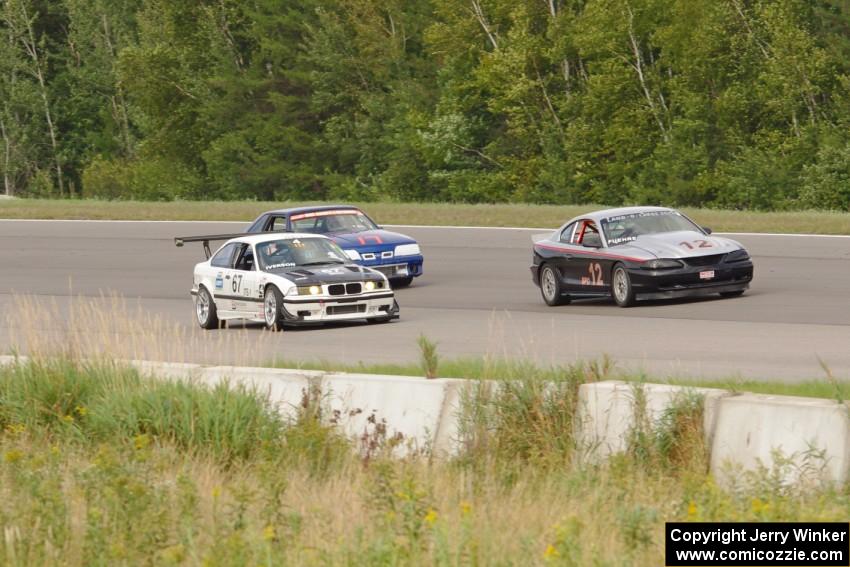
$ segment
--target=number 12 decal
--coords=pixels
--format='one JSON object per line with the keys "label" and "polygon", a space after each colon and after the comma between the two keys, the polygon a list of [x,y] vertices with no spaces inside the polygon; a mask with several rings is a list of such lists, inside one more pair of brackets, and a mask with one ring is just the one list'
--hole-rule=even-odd
{"label": "number 12 decal", "polygon": [[711,243],[705,240],[694,240],[693,243],[698,246],[695,246],[689,242],[685,241],[679,243],[680,245],[689,248],[687,249],[702,248],[710,248],[714,246]]}

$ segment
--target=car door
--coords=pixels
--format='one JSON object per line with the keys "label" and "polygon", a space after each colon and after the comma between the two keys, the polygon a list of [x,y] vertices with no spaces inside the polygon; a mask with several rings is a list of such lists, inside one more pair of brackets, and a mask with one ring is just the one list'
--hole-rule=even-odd
{"label": "car door", "polygon": [[575,260],[575,255],[573,252],[574,245],[572,242],[572,237],[578,223],[571,223],[560,232],[559,241],[563,247],[559,253],[546,260],[548,263],[552,264],[560,275],[562,288],[567,289],[573,287],[577,276],[577,270],[574,264]]}
{"label": "car door", "polygon": [[210,261],[210,266],[209,283],[214,296],[217,309],[220,314],[226,314],[232,310],[232,304],[230,288],[232,273],[233,258],[238,246],[235,242],[226,245],[213,255]]}
{"label": "car door", "polygon": [[259,301],[259,276],[254,255],[253,246],[243,243],[238,245],[233,257],[232,266],[228,273],[229,277],[225,276],[226,286],[230,286],[226,290],[231,299],[230,311],[236,316],[247,318],[257,318],[260,312]]}
{"label": "car door", "polygon": [[608,283],[605,275],[609,272],[608,261],[602,251],[602,239],[595,221],[584,219],[577,222],[571,238],[571,244],[574,248],[574,253],[569,264],[569,273],[568,290],[577,295],[594,295],[606,293]]}

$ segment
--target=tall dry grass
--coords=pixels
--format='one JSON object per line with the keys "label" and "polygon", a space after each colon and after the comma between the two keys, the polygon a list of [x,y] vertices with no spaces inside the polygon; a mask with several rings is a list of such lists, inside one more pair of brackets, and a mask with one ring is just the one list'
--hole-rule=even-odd
{"label": "tall dry grass", "polygon": [[255,366],[262,364],[256,357],[256,348],[266,342],[280,344],[280,337],[253,327],[238,326],[222,332],[205,331],[192,324],[191,304],[185,304],[183,321],[171,319],[143,308],[140,303],[117,294],[110,294],[97,297],[73,296],[65,298],[18,295],[13,296],[10,309],[4,314],[4,322],[9,334],[9,347],[11,352],[39,357],[61,356],[73,360],[89,359],[150,360],[184,363],[227,364]]}

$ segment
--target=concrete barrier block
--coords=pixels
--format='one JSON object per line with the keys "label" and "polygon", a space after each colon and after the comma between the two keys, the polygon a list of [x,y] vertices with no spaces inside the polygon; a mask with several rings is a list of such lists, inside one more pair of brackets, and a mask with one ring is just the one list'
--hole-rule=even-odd
{"label": "concrete barrier block", "polygon": [[445,385],[444,396],[439,419],[439,424],[432,440],[433,444],[432,448],[435,456],[445,458],[458,455],[462,448],[462,413],[464,396],[471,392],[477,381],[472,380],[445,378],[431,381]]}
{"label": "concrete barrier block", "polygon": [[722,399],[718,405],[716,429],[711,455],[711,469],[720,481],[726,484],[734,482],[737,475],[743,470],[756,470],[761,466],[772,468],[781,475],[783,481],[794,482],[808,478],[827,479],[839,482],[847,481],[850,464],[850,411],[847,406],[831,400],[797,397],[754,394],[744,394]]}
{"label": "concrete barrier block", "polygon": [[0,367],[13,366],[17,364],[26,364],[28,361],[28,357],[24,356],[2,355],[4,356],[0,356]]}
{"label": "concrete barrier block", "polygon": [[150,377],[165,379],[177,379],[184,380],[196,378],[201,372],[202,366],[198,364],[186,363],[179,363],[141,360],[118,361],[124,362],[129,366],[137,370],[142,375]]}
{"label": "concrete barrier block", "polygon": [[211,387],[226,381],[233,385],[241,385],[254,390],[267,397],[285,417],[294,417],[309,391],[311,386],[320,387],[324,372],[315,371],[251,367],[217,366],[204,368],[197,378],[197,381]]}
{"label": "concrete barrier block", "polygon": [[628,447],[629,435],[636,427],[638,388],[642,389],[645,405],[645,417],[654,428],[666,409],[683,396],[692,394],[702,396],[704,405],[704,419],[703,424],[707,445],[711,446],[715,430],[718,401],[731,393],[724,390],[648,383],[642,384],[611,380],[580,385],[576,422],[576,437],[580,458],[595,462],[610,455],[625,451]]}
{"label": "concrete barrier block", "polygon": [[323,401],[337,419],[344,432],[351,437],[360,439],[368,443],[375,435],[380,436],[380,427],[386,426],[385,437],[391,438],[401,433],[401,443],[398,448],[399,453],[432,449],[435,438],[440,436],[440,426],[444,411],[444,402],[452,381],[399,376],[383,376],[363,374],[327,374],[323,380]]}

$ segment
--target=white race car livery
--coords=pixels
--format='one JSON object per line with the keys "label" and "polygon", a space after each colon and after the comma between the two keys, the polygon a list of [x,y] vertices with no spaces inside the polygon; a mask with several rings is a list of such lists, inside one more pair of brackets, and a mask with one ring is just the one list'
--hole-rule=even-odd
{"label": "white race car livery", "polygon": [[[221,321],[236,319],[263,322],[269,329],[280,330],[286,325],[298,325],[357,319],[373,322],[387,322],[398,317],[399,308],[386,276],[380,272],[354,264],[336,243],[322,235],[286,233],[252,234],[230,239],[205,261],[195,265],[192,291],[198,325],[206,329],[218,327]],[[185,241],[204,240],[205,250],[213,237],[175,239],[179,247]]]}

